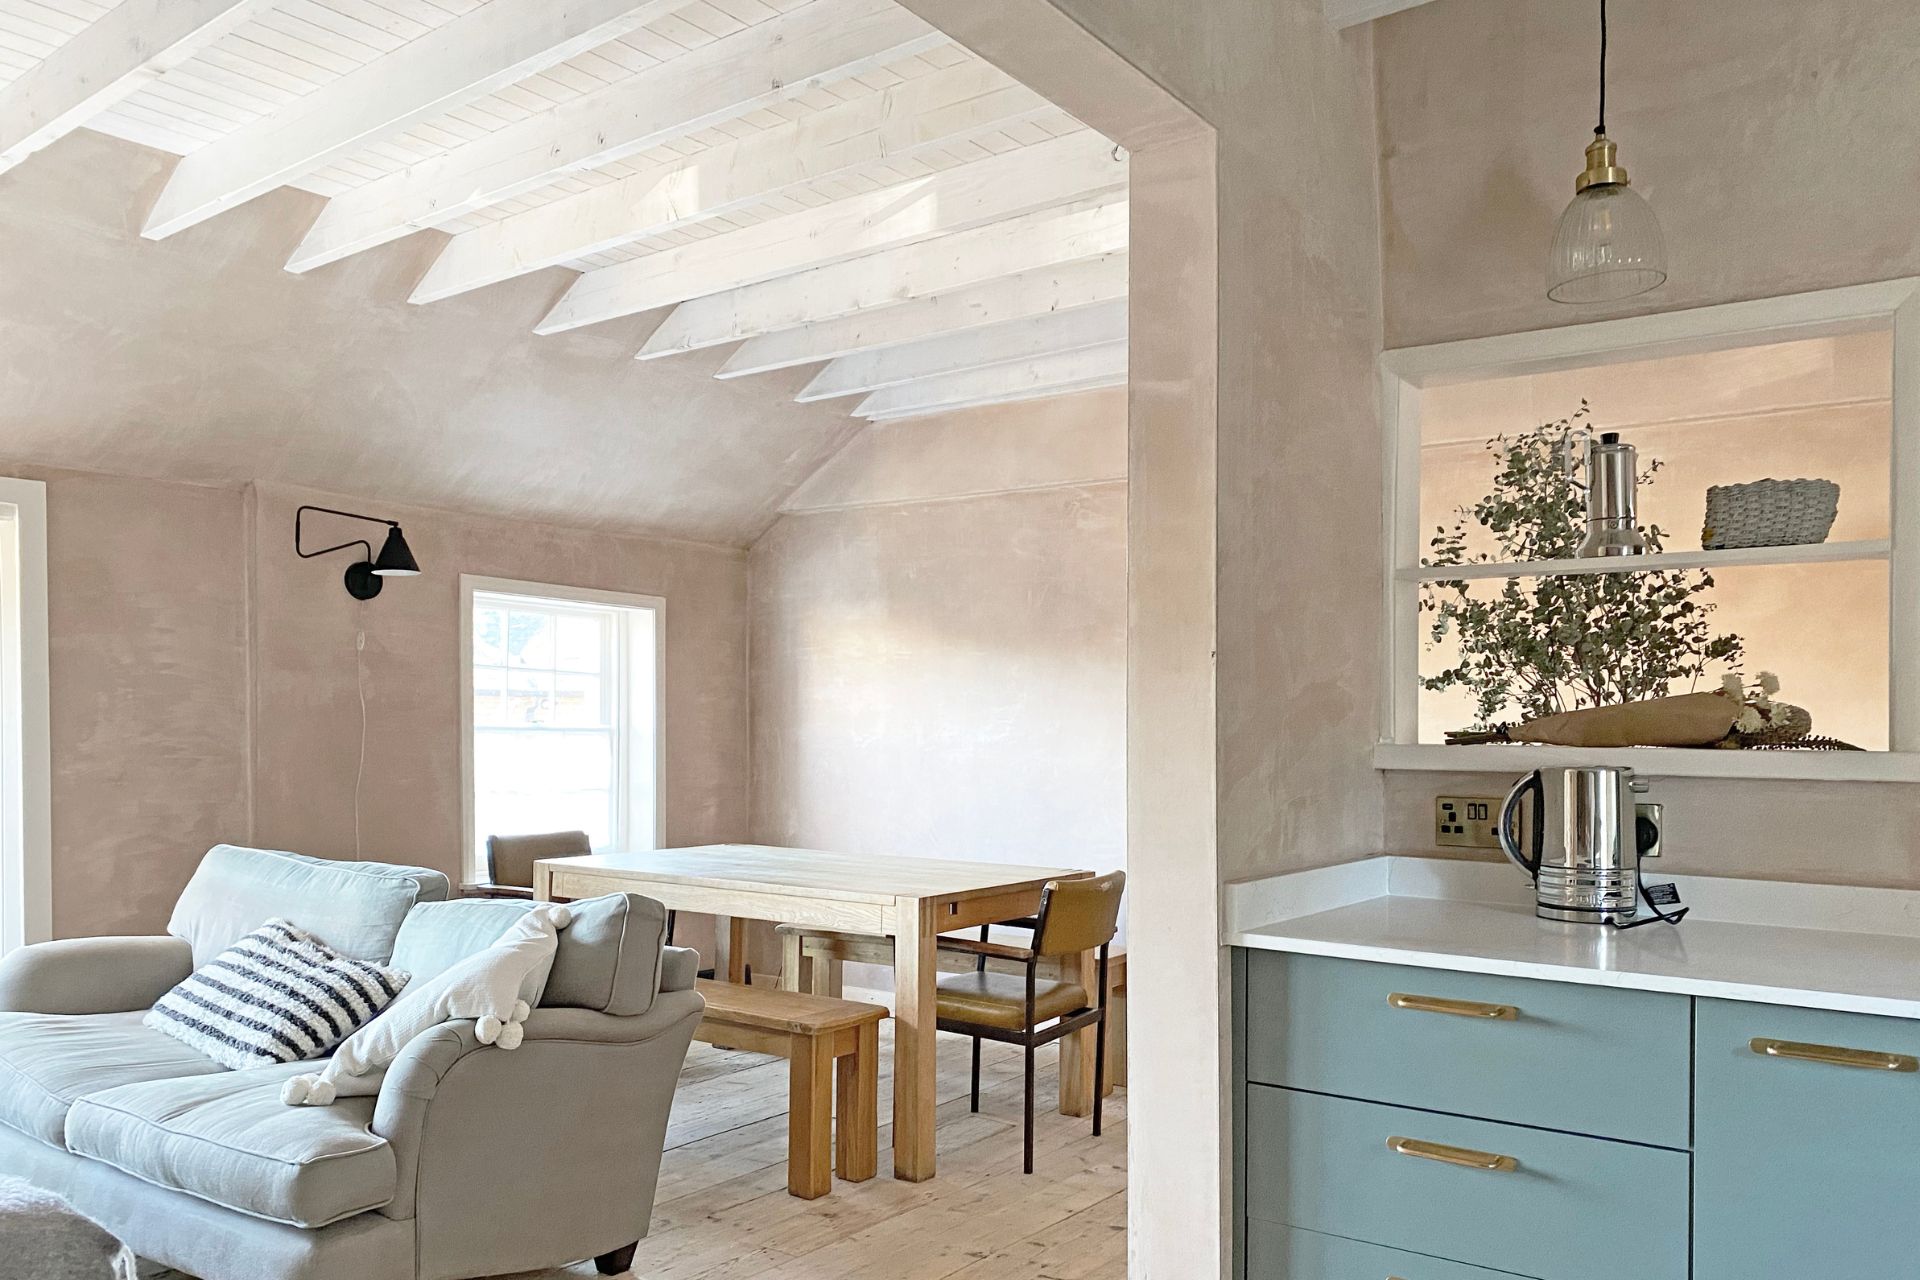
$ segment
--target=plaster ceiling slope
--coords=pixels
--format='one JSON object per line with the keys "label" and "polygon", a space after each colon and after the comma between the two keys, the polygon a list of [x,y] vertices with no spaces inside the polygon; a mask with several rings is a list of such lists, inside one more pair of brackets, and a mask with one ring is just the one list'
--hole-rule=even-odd
{"label": "plaster ceiling slope", "polygon": [[171,167],[171,157],[91,132],[77,132],[0,178],[0,460],[210,483],[280,482],[386,500],[747,546],[774,518],[783,499],[859,427],[839,406],[792,402],[805,370],[729,382],[712,378],[717,357],[641,363],[629,358],[651,324],[646,318],[537,338],[530,327],[568,284],[565,272],[547,271],[423,308],[406,296],[444,237],[419,235],[304,276],[279,269],[315,215],[316,197],[284,189],[159,243],[141,239],[140,221]]}
{"label": "plaster ceiling slope", "polygon": [[[404,288],[422,308],[469,306],[557,266],[575,275],[530,324],[545,336],[590,329],[628,341],[605,356],[685,363],[731,380],[826,364],[798,395],[870,419],[898,419],[1124,383],[1128,162],[1123,151],[890,0],[130,0],[0,0],[0,173],[40,163],[37,152],[83,126],[182,157],[141,209],[139,234],[158,243],[193,236],[291,188],[325,198],[279,262],[292,275],[369,272],[354,261],[431,230]],[[628,329],[634,316],[670,312],[642,343]],[[698,353],[746,342],[722,369]]]}

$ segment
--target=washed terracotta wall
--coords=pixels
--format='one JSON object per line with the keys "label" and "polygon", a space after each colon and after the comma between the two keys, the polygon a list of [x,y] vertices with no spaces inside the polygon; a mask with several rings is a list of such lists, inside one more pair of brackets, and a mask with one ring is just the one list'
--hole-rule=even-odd
{"label": "washed terracotta wall", "polygon": [[752,551],[754,838],[766,844],[1107,870],[1125,865],[1126,504],[1124,395],[1102,394],[869,428],[802,491]]}
{"label": "washed terracotta wall", "polygon": [[1568,202],[1594,122],[1598,42],[1593,0],[1439,0],[1374,24],[1380,107],[1386,335],[1394,347],[1865,282],[1920,272],[1920,235],[1911,212],[1920,156],[1913,104],[1920,98],[1920,7],[1903,0],[1814,5],[1800,0],[1743,0],[1736,4],[1675,4],[1665,0],[1613,0],[1607,125],[1635,185],[1657,209],[1670,251],[1671,280],[1657,292],[1612,308],[1566,308],[1544,298],[1543,267],[1555,219]]}
{"label": "washed terracotta wall", "polygon": [[248,831],[246,525],[243,493],[232,490],[0,464],[0,473],[46,483],[48,508],[53,874],[53,923],[56,935],[153,932],[163,928],[177,893],[208,846]]}
{"label": "washed terracotta wall", "polygon": [[[460,573],[660,595],[667,599],[666,818],[668,841],[683,844],[743,838],[747,830],[747,567],[745,551],[412,508],[274,486],[219,488],[10,466],[4,472],[49,483],[55,930],[60,936],[163,930],[174,898],[208,846],[225,840],[324,855],[409,861],[462,875],[458,659]],[[293,509],[303,500],[402,520],[425,574],[391,582],[375,601],[355,602],[340,585],[345,556],[300,561],[292,550]],[[365,631],[366,759],[357,843],[353,796],[361,731],[354,640]]]}
{"label": "washed terracotta wall", "polygon": [[1219,0],[1178,6],[1162,0],[1052,0],[1057,7],[1185,102],[1218,131],[1217,760],[1219,871],[1224,880],[1328,863],[1378,850],[1382,839],[1381,780],[1370,764],[1380,701],[1381,463],[1374,368],[1381,341],[1381,269],[1372,37],[1368,29],[1334,32],[1318,0]]}
{"label": "washed terracotta wall", "polygon": [[[1567,201],[1591,123],[1596,35],[1590,0],[1443,0],[1375,23],[1380,112],[1387,343],[1412,345],[1873,281],[1920,273],[1920,232],[1912,210],[1920,153],[1913,111],[1920,98],[1920,9],[1902,0],[1819,6],[1781,0],[1710,5],[1614,0],[1608,124],[1636,186],[1655,204],[1668,240],[1672,278],[1663,289],[1617,308],[1565,309],[1544,299],[1543,261],[1554,220]],[[1920,788],[1912,785],[1664,780],[1658,784],[1671,829],[1668,865],[1672,871],[1920,887]],[[1497,775],[1387,775],[1388,847],[1423,851],[1432,845],[1432,798],[1439,794],[1485,794],[1505,781]]]}

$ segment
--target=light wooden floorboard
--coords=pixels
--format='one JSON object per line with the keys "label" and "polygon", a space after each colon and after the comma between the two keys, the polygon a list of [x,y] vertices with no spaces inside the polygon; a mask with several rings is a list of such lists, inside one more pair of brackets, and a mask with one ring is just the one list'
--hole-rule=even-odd
{"label": "light wooden floorboard", "polygon": [[[651,1233],[641,1244],[631,1275],[638,1280],[1125,1280],[1126,1271],[1126,1092],[1117,1089],[1107,1098],[1103,1137],[1094,1140],[1089,1120],[1060,1116],[1049,1103],[1057,1098],[1057,1049],[1039,1055],[1035,1175],[1022,1175],[1020,1051],[990,1042],[985,1047],[981,1112],[971,1113],[967,1101],[969,1042],[943,1034],[939,1051],[939,1175],[929,1183],[902,1183],[891,1178],[890,1125],[880,1127],[880,1176],[859,1185],[836,1179],[830,1196],[807,1203],[786,1194],[786,1063],[781,1059],[693,1044],[674,1105]],[[598,1275],[590,1261],[563,1270],[525,1274],[512,1280],[571,1280]],[[880,1116],[891,1115],[888,1075],[882,1072]],[[891,1061],[890,1022],[883,1028],[882,1061]]]}
{"label": "light wooden floorboard", "polygon": [[[986,1046],[982,1111],[973,1115],[967,1104],[968,1042],[943,1035],[940,1048],[940,1175],[929,1183],[907,1184],[888,1178],[890,1126],[881,1126],[882,1176],[861,1185],[836,1180],[831,1196],[808,1203],[785,1194],[786,1065],[778,1059],[694,1045],[673,1113],[652,1230],[635,1259],[635,1280],[1068,1280],[1123,1280],[1125,1273],[1125,1091],[1108,1097],[1105,1132],[1096,1142],[1087,1120],[1060,1116],[1048,1104],[1056,1094],[1056,1050],[1043,1050],[1040,1057],[1035,1175],[1022,1176],[1020,1054],[1005,1046]],[[540,1275],[539,1280],[593,1275],[590,1263]],[[884,1072],[880,1115],[891,1114]]]}

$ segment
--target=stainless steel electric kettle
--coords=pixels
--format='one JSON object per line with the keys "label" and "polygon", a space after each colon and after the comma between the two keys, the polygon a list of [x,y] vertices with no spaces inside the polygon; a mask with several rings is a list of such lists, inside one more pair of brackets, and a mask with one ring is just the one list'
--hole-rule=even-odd
{"label": "stainless steel electric kettle", "polygon": [[1537,917],[1548,920],[1628,926],[1637,915],[1641,893],[1641,857],[1657,855],[1660,837],[1660,806],[1639,804],[1637,797],[1649,788],[1627,767],[1600,766],[1537,770],[1520,780],[1505,797],[1496,828],[1504,853],[1535,880]]}

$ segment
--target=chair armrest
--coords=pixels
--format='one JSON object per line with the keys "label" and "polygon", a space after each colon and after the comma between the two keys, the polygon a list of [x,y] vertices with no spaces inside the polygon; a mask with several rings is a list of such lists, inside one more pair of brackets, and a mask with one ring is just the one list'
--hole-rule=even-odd
{"label": "chair armrest", "polygon": [[61,940],[21,947],[0,961],[0,1011],[52,1014],[92,1014],[144,1010],[193,972],[192,946],[182,938],[161,937],[98,937]]}
{"label": "chair armrest", "polygon": [[1031,948],[1023,948],[987,941],[942,935],[937,940],[938,949],[953,952],[959,952],[1025,963],[1036,955]]}

